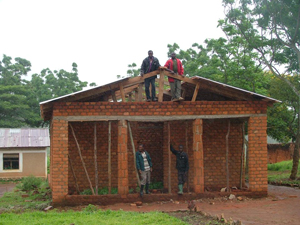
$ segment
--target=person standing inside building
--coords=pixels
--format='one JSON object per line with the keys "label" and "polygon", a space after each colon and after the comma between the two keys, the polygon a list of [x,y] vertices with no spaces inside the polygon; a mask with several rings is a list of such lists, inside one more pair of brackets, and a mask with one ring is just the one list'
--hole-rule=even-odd
{"label": "person standing inside building", "polygon": [[[141,70],[140,75],[143,77],[144,74],[149,73],[158,69],[160,66],[159,60],[155,57],[153,56],[153,52],[154,51],[150,50],[148,52],[148,57],[144,59],[141,66]],[[155,78],[157,78],[156,74],[155,76],[151,77],[145,79],[145,91],[147,100],[145,101],[150,102],[151,100],[153,101],[157,101],[156,95],[155,82]],[[149,89],[151,83],[151,97]]]}
{"label": "person standing inside building", "polygon": [[136,153],[136,167],[139,172],[141,179],[140,195],[142,198],[144,188],[145,186],[145,190],[146,194],[149,194],[149,190],[150,178],[152,170],[152,163],[151,158],[148,152],[144,150],[144,148],[143,144],[139,144],[138,149],[138,150]]}
{"label": "person standing inside building", "polygon": [[[185,99],[181,97],[181,80],[176,79],[171,77],[168,77],[168,80],[170,85],[172,98],[171,100],[174,101],[181,101]],[[176,58],[176,53],[172,52],[174,53],[171,53],[171,59],[168,60],[165,65],[168,69],[173,71],[174,73],[179,75],[184,76],[184,69],[180,60]]]}
{"label": "person standing inside building", "polygon": [[179,191],[178,194],[182,195],[183,193],[183,186],[186,181],[189,168],[188,156],[187,155],[184,151],[183,153],[183,146],[181,145],[179,145],[179,149],[178,151],[173,148],[172,144],[170,144],[170,149],[172,153],[176,156],[176,168],[178,171],[178,187]]}

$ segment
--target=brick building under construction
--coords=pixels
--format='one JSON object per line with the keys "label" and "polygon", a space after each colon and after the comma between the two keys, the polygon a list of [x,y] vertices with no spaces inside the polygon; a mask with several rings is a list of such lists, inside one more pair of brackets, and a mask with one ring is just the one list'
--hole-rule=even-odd
{"label": "brick building under construction", "polygon": [[[45,121],[50,121],[51,151],[51,168],[50,166],[52,196],[54,204],[81,204],[85,203],[102,204],[133,201],[138,198],[138,194],[132,194],[128,191],[137,187],[138,180],[135,168],[134,157],[138,143],[143,143],[151,156],[153,164],[152,181],[162,182],[164,187],[163,193],[147,195],[142,200],[147,201],[182,198],[198,198],[220,192],[221,188],[227,187],[228,191],[233,191],[232,187],[237,187],[240,194],[262,196],[267,195],[267,107],[279,101],[274,99],[200,77],[187,78],[172,74],[163,68],[140,77],[126,78],[109,84],[78,92],[40,103],[41,115]],[[180,144],[184,146],[184,151],[188,153],[190,167],[188,181],[184,187],[185,192],[189,191],[190,195],[177,196],[177,172],[175,168],[175,158],[168,149],[171,141],[176,148]],[[149,77],[160,74],[158,81],[158,102],[147,102],[143,100],[143,83],[145,78]],[[184,101],[172,103],[170,91],[164,90],[165,76],[173,77],[182,80],[182,95]],[[248,184],[245,186],[244,138],[246,132],[248,136]],[[118,190],[118,194],[98,195],[96,189],[107,187],[110,193],[113,188]],[[85,189],[93,189],[94,196],[78,195]],[[245,132],[245,123],[248,124]]]}

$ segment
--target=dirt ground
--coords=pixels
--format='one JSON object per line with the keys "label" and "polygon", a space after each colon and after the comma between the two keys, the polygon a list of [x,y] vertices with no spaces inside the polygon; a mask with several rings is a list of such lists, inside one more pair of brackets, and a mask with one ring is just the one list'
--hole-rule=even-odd
{"label": "dirt ground", "polygon": [[[212,199],[201,199],[195,200],[195,205],[197,209],[198,213],[188,213],[189,217],[194,217],[193,221],[188,221],[192,224],[197,224],[197,218],[201,219],[205,215],[218,216],[219,218],[222,216],[228,220],[231,218],[235,221],[239,220],[244,224],[259,224],[264,225],[279,224],[300,225],[300,189],[296,188],[268,185],[269,196],[264,198],[254,199],[243,197],[239,200],[235,198],[231,200],[225,197],[223,197]],[[136,206],[132,204],[118,204],[106,206],[99,206],[99,208],[104,209],[131,211],[141,212],[158,211],[171,213],[176,212],[177,217],[184,218],[182,217],[187,217],[188,203],[186,202],[181,202],[170,200],[171,201],[150,203],[145,203],[141,206]],[[12,191],[16,184],[0,184],[0,197],[7,191]],[[82,207],[68,207],[68,209],[80,210]]]}
{"label": "dirt ground", "polygon": [[11,192],[14,188],[16,185],[15,183],[8,183],[6,184],[0,184],[0,197],[2,197],[5,192]]}
{"label": "dirt ground", "polygon": [[[229,200],[224,198],[208,199],[204,199],[196,200],[195,203],[197,210],[208,215],[221,217],[222,214],[227,221],[231,218],[235,221],[239,220],[244,224],[258,224],[262,225],[281,224],[300,225],[300,189],[296,188],[268,185],[269,196],[264,198],[256,199],[252,199],[244,197],[241,201],[237,199]],[[157,210],[157,211],[170,212],[174,211],[187,210],[188,202],[177,202],[171,200],[167,202],[160,202],[144,204],[140,207],[132,206],[129,204],[117,204],[109,206],[104,206],[99,208],[106,209],[117,210],[121,209],[127,211],[147,212]]]}

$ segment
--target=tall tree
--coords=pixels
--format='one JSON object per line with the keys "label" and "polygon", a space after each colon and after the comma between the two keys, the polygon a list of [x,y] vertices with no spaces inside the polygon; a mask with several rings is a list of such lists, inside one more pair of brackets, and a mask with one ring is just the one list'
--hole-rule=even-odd
{"label": "tall tree", "polygon": [[128,66],[127,75],[125,76],[117,75],[118,80],[119,79],[121,78],[132,77],[136,77],[140,75],[140,68],[137,68],[137,64],[135,63],[131,63],[133,64],[128,64]]}
{"label": "tall tree", "polygon": [[[286,77],[287,73],[292,74],[297,77],[300,71],[300,22],[300,0],[241,0],[237,1],[231,0],[223,0],[226,14],[225,20],[220,20],[220,25],[227,35],[238,35],[246,41],[249,49],[253,49],[258,53],[260,62],[264,64],[276,77],[287,84],[297,97],[298,105],[295,111],[299,119],[300,105],[300,91],[297,85],[294,84]],[[297,119],[297,127],[295,147],[293,159],[293,166],[290,177],[292,179],[296,179],[297,172],[299,161],[300,131],[300,120]]]}
{"label": "tall tree", "polygon": [[205,40],[205,45],[201,45],[194,43],[191,48],[182,51],[179,46],[175,43],[172,45],[168,45],[170,55],[171,52],[177,52],[178,59],[181,59],[185,70],[185,74],[190,77],[195,76],[199,76],[211,79],[220,82],[241,88],[254,92],[262,94],[267,94],[266,89],[268,81],[263,75],[263,71],[260,64],[255,61],[257,54],[244,48],[245,42],[240,38],[235,37],[227,40],[223,38],[215,39]]}
{"label": "tall tree", "polygon": [[28,97],[30,94],[30,90],[25,87],[27,81],[22,78],[29,72],[31,67],[31,63],[25,59],[19,58],[15,58],[14,63],[11,57],[4,55],[3,54],[3,58],[0,62],[0,121],[0,127],[13,127],[11,128],[29,126],[28,120],[34,120],[35,116],[30,106],[29,107],[30,100]]}

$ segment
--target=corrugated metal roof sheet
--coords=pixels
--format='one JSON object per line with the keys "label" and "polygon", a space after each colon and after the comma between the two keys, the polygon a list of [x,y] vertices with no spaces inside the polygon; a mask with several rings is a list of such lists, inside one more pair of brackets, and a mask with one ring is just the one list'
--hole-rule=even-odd
{"label": "corrugated metal roof sheet", "polygon": [[49,129],[47,128],[22,128],[18,129],[14,128],[0,128],[0,148],[22,147],[46,147],[50,146]]}

